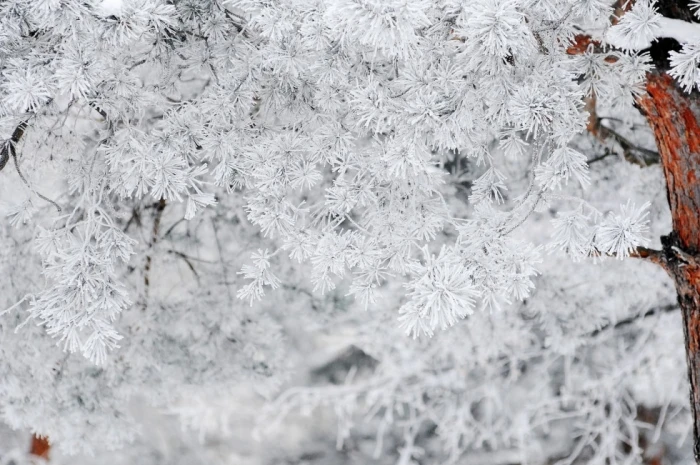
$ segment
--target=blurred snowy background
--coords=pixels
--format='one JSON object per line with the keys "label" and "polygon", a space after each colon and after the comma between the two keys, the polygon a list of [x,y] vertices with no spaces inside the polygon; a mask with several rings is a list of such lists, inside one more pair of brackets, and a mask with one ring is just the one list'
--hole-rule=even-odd
{"label": "blurred snowy background", "polygon": [[[274,375],[197,389],[180,396],[175,406],[158,410],[135,395],[127,409],[138,420],[136,440],[129,446],[115,451],[95,449],[95,455],[65,455],[52,447],[49,462],[60,464],[310,465],[444,463],[487,464],[605,463],[616,456],[622,464],[633,447],[640,453],[629,463],[692,463],[688,435],[690,426],[681,325],[672,285],[660,269],[634,260],[574,263],[563,255],[554,254],[541,265],[535,294],[522,304],[505,306],[502,311],[477,313],[431,339],[413,340],[398,330],[396,319],[401,293],[398,284],[381,289],[379,302],[367,311],[347,296],[347,283],[324,296],[313,293],[302,267],[280,260],[279,266],[287,267],[282,286],[261,303],[240,310],[267,321],[259,336],[267,339],[272,327],[277,335],[264,355],[277,370]],[[161,303],[193,310],[207,305],[207,294],[233,292],[231,280],[249,251],[263,242],[231,204],[178,229],[178,210],[165,211],[164,221],[186,246],[155,264],[152,288]],[[617,209],[620,197],[651,202],[651,238],[669,231],[669,214],[659,165],[641,168],[614,154],[591,164],[592,186],[581,194],[602,211]],[[38,459],[29,455],[31,432],[0,428],[0,465],[20,465]],[[479,169],[467,165],[445,189],[447,201],[468,213],[466,194]],[[535,213],[520,233],[544,244],[555,209]],[[190,351],[197,351],[198,323],[190,310],[181,330],[194,332]],[[583,153],[594,154],[601,151],[599,143],[583,136],[579,141]],[[219,273],[215,286],[200,286],[204,273]],[[635,137],[644,139],[644,126]]]}

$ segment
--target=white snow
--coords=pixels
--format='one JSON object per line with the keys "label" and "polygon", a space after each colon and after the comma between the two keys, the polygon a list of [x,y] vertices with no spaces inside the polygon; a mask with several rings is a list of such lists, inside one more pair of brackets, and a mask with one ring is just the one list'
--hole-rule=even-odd
{"label": "white snow", "polygon": [[123,6],[123,0],[103,0],[100,7],[101,13],[105,16],[110,16],[112,15],[117,16],[121,13]]}
{"label": "white snow", "polygon": [[660,37],[672,38],[681,43],[700,41],[700,24],[687,22],[682,20],[661,17],[659,21],[661,27],[662,33]]}

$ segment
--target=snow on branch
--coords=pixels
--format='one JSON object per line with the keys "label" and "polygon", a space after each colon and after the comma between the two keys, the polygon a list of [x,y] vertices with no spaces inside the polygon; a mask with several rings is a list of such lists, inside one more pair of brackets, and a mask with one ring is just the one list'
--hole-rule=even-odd
{"label": "snow on branch", "polygon": [[[696,87],[700,88],[700,74],[697,69],[700,64],[700,23],[696,23],[663,16],[656,11],[656,0],[639,0],[619,19],[618,23],[610,28],[605,36],[606,42],[621,50],[636,51],[649,48],[652,42],[661,38],[667,38],[674,39],[682,45],[680,52],[670,51],[671,68],[669,73],[676,78],[685,90],[689,91]],[[694,6],[693,11],[697,17],[698,9]]]}

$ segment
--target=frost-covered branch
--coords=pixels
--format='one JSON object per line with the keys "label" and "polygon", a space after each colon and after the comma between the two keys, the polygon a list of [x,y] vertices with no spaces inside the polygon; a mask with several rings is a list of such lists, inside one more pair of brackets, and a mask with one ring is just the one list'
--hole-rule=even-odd
{"label": "frost-covered branch", "polygon": [[[574,357],[578,345],[569,340],[625,313],[635,280],[621,281],[593,303],[585,296],[548,298],[547,293],[598,280],[582,274],[597,256],[636,257],[665,266],[663,253],[646,248],[663,213],[655,197],[659,170],[617,165],[607,178],[587,168],[596,147],[579,135],[589,127],[631,154],[652,155],[639,135],[601,125],[596,111],[630,122],[653,63],[633,48],[612,49],[604,42],[571,43],[577,33],[609,28],[611,1],[527,0],[300,0],[288,1],[130,0],[102,2],[9,0],[0,7],[0,128],[9,138],[0,157],[4,167],[20,141],[24,144],[20,180],[3,170],[2,187],[18,193],[0,237],[3,308],[12,308],[0,323],[1,346],[0,411],[16,428],[31,428],[66,448],[116,447],[133,439],[135,419],[125,408],[137,394],[158,408],[172,408],[193,424],[207,423],[195,413],[235,385],[249,381],[271,398],[299,357],[288,348],[316,343],[306,335],[321,324],[330,335],[345,330],[338,316],[363,323],[361,337],[378,364],[370,380],[353,371],[344,386],[293,390],[276,403],[281,412],[295,402],[338,408],[342,440],[348,434],[359,399],[384,429],[401,428],[401,461],[413,461],[423,446],[422,424],[436,425],[443,456],[456,463],[463,454],[483,447],[511,449],[539,443],[539,427],[577,416],[584,431],[570,457],[590,452],[599,463],[631,462],[638,457],[621,447],[623,434],[638,435],[630,405],[659,399],[634,391],[618,374],[653,370],[650,351],[634,350],[616,372],[588,360],[616,360],[623,349],[606,347],[589,357]],[[666,24],[639,0],[613,29],[644,34]],[[45,180],[67,212],[50,215],[19,195],[33,179]],[[671,59],[681,82],[696,82],[695,56],[691,43]],[[446,178],[446,166],[470,186],[459,202]],[[536,309],[533,322],[522,319],[510,304],[525,301]],[[559,286],[538,275],[559,276],[552,266],[570,267]],[[635,288],[644,298],[660,299],[661,292]],[[530,392],[543,395],[542,404],[521,401]],[[596,270],[607,270],[626,265],[609,259]],[[302,344],[288,327],[294,325],[305,335]],[[547,254],[558,249],[573,259]],[[32,301],[11,301],[31,293]],[[178,259],[177,266],[154,266]],[[25,369],[40,359],[41,369]],[[58,117],[50,112],[67,105]]]}
{"label": "frost-covered branch", "polygon": [[648,49],[654,40],[662,38],[671,38],[683,44],[700,42],[700,23],[694,23],[672,18],[668,18],[656,13],[652,6],[654,2],[649,0],[636,1],[631,11],[625,13],[617,25],[611,28],[605,38],[609,44],[620,49],[637,50]]}

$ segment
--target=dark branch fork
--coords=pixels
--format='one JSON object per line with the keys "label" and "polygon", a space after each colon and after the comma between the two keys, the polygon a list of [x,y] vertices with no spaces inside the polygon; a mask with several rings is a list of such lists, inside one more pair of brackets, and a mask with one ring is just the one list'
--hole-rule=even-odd
{"label": "dark branch fork", "polygon": [[38,197],[53,205],[57,209],[58,213],[62,211],[61,207],[54,201],[43,195],[34,189],[21,171],[17,157],[17,152],[16,147],[24,135],[28,127],[29,119],[25,119],[15,129],[10,139],[5,141],[0,152],[0,172],[6,165],[11,157],[20,178],[27,187]]}

